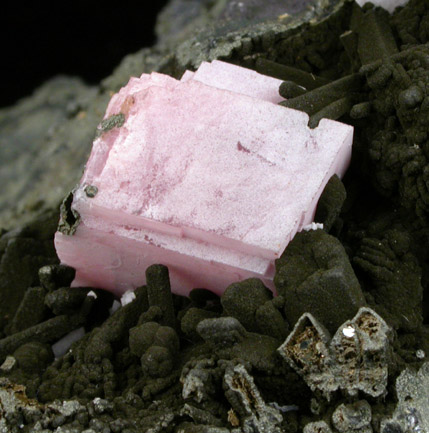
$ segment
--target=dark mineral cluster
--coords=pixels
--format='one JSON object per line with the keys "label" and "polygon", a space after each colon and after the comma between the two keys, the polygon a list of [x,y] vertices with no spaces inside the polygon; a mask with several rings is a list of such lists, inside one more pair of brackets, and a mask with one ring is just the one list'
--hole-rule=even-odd
{"label": "dark mineral cluster", "polygon": [[[146,269],[147,284],[118,300],[100,288],[69,288],[75,274],[72,268],[59,264],[52,242],[60,211],[45,211],[12,229],[0,231],[0,433],[33,432],[84,433],[336,433],[429,433],[429,6],[427,0],[412,0],[391,15],[369,4],[362,8],[350,1],[341,2],[327,12],[284,31],[273,25],[255,31],[217,30],[206,53],[284,80],[279,90],[285,101],[280,104],[309,113],[312,128],[323,118],[337,119],[355,126],[352,163],[343,181],[332,176],[319,202],[315,220],[324,228],[298,233],[275,264],[276,297],[257,278],[231,284],[220,298],[203,288],[192,290],[188,299],[171,293],[168,269],[159,263]],[[158,70],[175,76],[196,65],[185,57],[183,43],[169,60],[158,63]],[[102,86],[114,89],[126,69],[142,66],[133,56]],[[153,68],[161,52],[145,53],[145,64]],[[73,131],[73,119],[59,127],[59,131]],[[195,17],[184,15],[184,34]],[[169,6],[160,21],[161,26],[174,7],[179,1]],[[6,121],[9,114],[0,117],[0,125]],[[84,116],[77,108],[72,116]],[[199,2],[188,2],[195,10]],[[257,13],[257,2],[249,2]],[[235,10],[229,2],[229,14]]]}

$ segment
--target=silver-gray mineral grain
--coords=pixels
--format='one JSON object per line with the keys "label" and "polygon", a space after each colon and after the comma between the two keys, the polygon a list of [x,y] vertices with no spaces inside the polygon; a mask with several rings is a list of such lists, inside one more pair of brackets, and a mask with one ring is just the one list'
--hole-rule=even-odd
{"label": "silver-gray mineral grain", "polygon": [[370,424],[372,415],[370,404],[365,400],[360,400],[353,403],[347,404],[342,403],[335,409],[332,415],[332,424],[338,431],[342,432],[357,431],[361,432],[366,431],[372,431]]}
{"label": "silver-gray mineral grain", "polygon": [[317,388],[319,383],[331,383],[330,372],[330,367],[333,363],[330,356],[328,348],[330,337],[329,332],[309,313],[305,313],[300,318],[291,332],[284,342],[278,349],[279,354],[284,358],[286,362],[302,376],[312,390]]}
{"label": "silver-gray mineral grain", "polygon": [[182,370],[180,381],[182,384],[182,396],[184,400],[191,398],[198,403],[209,399],[212,391],[214,392],[215,388],[214,382],[216,381],[216,376],[220,377],[218,368],[214,359],[203,359],[201,360],[191,361],[187,364],[186,364]]}
{"label": "silver-gray mineral grain", "polygon": [[35,421],[42,416],[42,407],[37,401],[33,400],[27,399],[24,386],[11,383],[8,379],[0,378],[0,433],[15,433],[21,430],[25,424],[25,420],[30,420]]}
{"label": "silver-gray mineral grain", "polygon": [[224,381],[225,395],[234,410],[235,415],[238,419],[243,433],[282,433],[280,426],[283,420],[283,417],[280,411],[274,407],[267,405],[261,396],[259,391],[254,382],[253,378],[242,364],[233,365],[232,362],[226,369],[224,377]]}
{"label": "silver-gray mineral grain", "polygon": [[425,433],[429,432],[429,362],[425,362],[417,372],[407,367],[399,376],[396,381],[396,390],[398,401],[395,412],[391,418],[381,422],[381,433]]}
{"label": "silver-gray mineral grain", "polygon": [[320,323],[311,314],[306,313],[299,319],[292,332],[277,350],[287,363],[299,373],[313,391],[319,389],[328,400],[338,388],[344,391],[350,396],[356,396],[360,390],[371,397],[379,397],[385,395],[388,378],[388,367],[390,360],[391,349],[390,344],[391,338],[390,329],[379,315],[369,308],[363,306],[353,319],[340,326],[332,339]]}
{"label": "silver-gray mineral grain", "polygon": [[[357,395],[358,391],[362,391],[367,395],[377,397],[385,395],[388,378],[388,367],[391,350],[390,344],[391,340],[391,330],[383,319],[370,308],[363,307],[352,320],[345,323],[337,330],[330,344],[330,348],[336,360],[333,371],[339,381],[340,388],[346,389],[349,395]],[[354,370],[355,374],[351,374]]]}
{"label": "silver-gray mineral grain", "polygon": [[198,424],[209,425],[219,427],[223,426],[222,420],[217,418],[212,414],[209,411],[201,409],[187,403],[186,403],[180,411],[180,415],[183,416],[185,415],[190,417],[194,422]]}
{"label": "silver-gray mineral grain", "polygon": [[311,422],[305,425],[304,430],[303,428],[303,433],[332,433],[332,430],[328,424],[324,421],[318,421],[314,422]]}

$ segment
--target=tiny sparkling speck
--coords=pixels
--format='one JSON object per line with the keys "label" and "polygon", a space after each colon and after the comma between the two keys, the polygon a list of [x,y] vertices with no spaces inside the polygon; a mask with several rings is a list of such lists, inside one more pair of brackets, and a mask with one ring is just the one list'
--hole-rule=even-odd
{"label": "tiny sparkling speck", "polygon": [[419,359],[424,359],[425,357],[426,356],[424,351],[420,349],[416,351],[416,357]]}
{"label": "tiny sparkling speck", "polygon": [[342,330],[344,336],[348,338],[352,338],[355,334],[355,330],[353,326],[349,325],[344,328],[343,331]]}

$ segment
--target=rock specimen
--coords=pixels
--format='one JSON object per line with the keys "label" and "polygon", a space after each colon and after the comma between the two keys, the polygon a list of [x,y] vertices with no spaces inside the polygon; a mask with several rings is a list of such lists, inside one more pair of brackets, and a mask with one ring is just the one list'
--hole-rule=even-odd
{"label": "rock specimen", "polygon": [[[281,253],[297,231],[313,220],[316,204],[325,185],[333,174],[343,175],[350,158],[353,127],[323,119],[317,129],[309,129],[307,114],[273,104],[279,81],[238,67],[217,62],[212,65],[206,65],[183,82],[155,73],[132,79],[110,102],[80,184],[64,204],[56,246],[58,254],[63,263],[77,269],[74,285],[102,287],[120,294],[145,282],[144,272],[147,266],[157,262],[169,266],[173,291],[185,295],[194,287],[205,287],[220,294],[232,282],[253,277],[259,277],[273,290],[273,262]],[[237,93],[222,88],[232,88],[234,78],[239,84]],[[222,77],[222,69],[232,78],[227,83]],[[248,86],[243,84],[243,77],[247,77]],[[256,97],[246,96],[255,93]]]}
{"label": "rock specimen", "polygon": [[[361,73],[362,85],[354,114],[370,116],[356,119],[346,114],[341,120],[355,124],[353,161],[343,185],[332,178],[319,202],[315,219],[324,229],[298,233],[278,264],[279,296],[273,297],[255,278],[233,283],[220,298],[203,289],[193,290],[188,298],[168,294],[170,286],[165,267],[148,268],[147,285],[124,296],[123,305],[109,318],[110,304],[97,305],[102,294],[112,299],[110,292],[92,289],[98,296],[83,324],[87,333],[43,372],[46,361],[46,343],[34,339],[35,323],[51,324],[67,303],[71,271],[42,259],[43,268],[27,283],[30,288],[18,307],[8,311],[11,330],[1,336],[4,343],[19,338],[19,347],[9,348],[0,372],[15,383],[25,384],[28,396],[45,404],[33,416],[23,409],[20,398],[16,405],[8,404],[8,385],[0,380],[1,408],[0,430],[54,431],[126,431],[239,433],[256,425],[265,426],[272,407],[280,411],[283,421],[275,415],[268,429],[289,432],[383,432],[428,431],[427,408],[429,336],[427,308],[422,317],[422,305],[428,305],[428,219],[415,217],[414,206],[426,197],[420,177],[427,162],[414,171],[415,155],[428,153],[424,143],[419,150],[402,140],[399,155],[394,144],[409,129],[411,139],[422,129],[426,105],[382,111],[389,106],[388,91],[373,89],[368,83],[382,84],[385,62],[374,72]],[[338,17],[320,26],[310,24],[293,36],[277,33],[257,41],[252,37],[253,48],[247,59],[256,60],[263,58],[302,70],[306,79],[310,75],[334,82],[359,71],[362,62],[347,59],[347,49],[354,47],[352,32],[339,39],[349,28],[351,3],[347,3]],[[390,21],[400,53],[407,55],[407,62],[398,62],[389,81],[395,96],[391,102],[411,103],[416,94],[411,86],[397,87],[401,63],[414,82],[427,83],[424,73],[429,17],[424,0],[411,0],[410,5],[393,15]],[[0,254],[9,280],[6,301],[18,282],[22,253],[7,261],[10,237],[31,237],[20,232],[0,236]],[[127,126],[127,118],[112,110],[99,129],[104,136]],[[393,176],[387,195],[369,186],[371,179],[381,174],[387,182]],[[43,308],[46,295],[50,309],[25,322],[21,320],[32,304]],[[292,298],[307,313],[295,328],[291,304]],[[379,131],[383,131],[379,166],[371,155]],[[231,49],[222,40],[205,38],[217,51]],[[283,85],[290,101],[303,82]],[[248,66],[239,51],[230,61]],[[418,187],[409,207],[401,200]],[[70,225],[79,215],[70,211],[65,222]],[[360,291],[368,308],[358,311]],[[288,345],[282,345],[284,359],[276,350],[287,337]],[[190,7],[198,1],[173,0]],[[370,41],[369,51],[384,44]],[[87,188],[88,195],[97,197],[96,188]],[[394,329],[391,342],[385,324]],[[225,4],[242,3],[248,9],[253,2],[229,2]],[[374,23],[369,7],[364,14]],[[61,398],[54,409],[49,402]],[[404,53],[414,45],[418,48],[413,52]],[[104,318],[94,321],[94,313]],[[47,297],[46,291],[59,291]],[[31,328],[31,343],[26,337]],[[26,285],[19,283],[21,294]]]}
{"label": "rock specimen", "polygon": [[[283,419],[282,415],[278,409],[270,406],[265,403],[254,383],[253,379],[242,364],[238,364],[234,366],[230,365],[227,366],[224,377],[224,385],[226,389],[225,396],[234,408],[230,413],[230,419],[234,416],[239,421],[243,431],[269,431],[273,433],[281,433],[280,423]],[[233,420],[229,421],[234,425]]]}
{"label": "rock specimen", "polygon": [[311,230],[298,233],[281,256],[276,262],[276,274],[274,281],[277,291],[285,300],[284,313],[291,325],[295,324],[304,313],[310,313],[332,333],[343,323],[355,315],[360,307],[366,306],[365,299],[358,280],[349,261],[345,250],[337,238],[328,234],[323,230]]}
{"label": "rock specimen", "polygon": [[410,368],[406,368],[399,376],[396,381],[396,386],[398,402],[392,418],[383,420],[380,429],[381,433],[388,433],[393,431],[402,433],[408,431],[421,432],[428,431],[429,425],[428,403],[429,397],[429,389],[428,385],[429,377],[429,363],[425,362],[418,371],[414,371]]}
{"label": "rock specimen", "polygon": [[57,77],[45,83],[30,97],[23,99],[13,107],[0,109],[0,181],[3,186],[0,198],[0,227],[10,229],[32,222],[43,213],[53,208],[57,209],[66,192],[76,184],[81,174],[81,168],[88,157],[93,134],[108,101],[108,94],[98,94],[98,87],[85,85],[79,78]]}
{"label": "rock specimen", "polygon": [[370,308],[362,307],[353,319],[344,323],[337,331],[331,339],[328,331],[309,313],[303,314],[285,341],[278,349],[279,354],[285,359],[287,363],[299,373],[313,391],[317,389],[329,400],[334,392],[339,389],[343,390],[346,394],[353,397],[357,396],[359,391],[369,396],[376,397],[385,395],[388,377],[388,366],[390,361],[392,332],[382,318]]}

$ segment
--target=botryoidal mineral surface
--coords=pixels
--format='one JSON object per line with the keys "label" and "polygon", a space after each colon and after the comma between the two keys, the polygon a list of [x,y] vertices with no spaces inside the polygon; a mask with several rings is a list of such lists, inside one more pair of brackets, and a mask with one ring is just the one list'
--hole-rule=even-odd
{"label": "botryoidal mineral surface", "polygon": [[[194,2],[177,30],[178,50],[166,57],[160,46],[171,47],[174,39],[166,37],[156,48],[129,56],[112,76],[92,91],[76,80],[68,97],[51,94],[52,82],[29,99],[2,113],[2,136],[21,140],[31,130],[29,154],[63,136],[71,150],[79,140],[75,134],[86,134],[88,146],[107,103],[108,90],[117,90],[130,76],[156,69],[179,77],[185,68],[196,69],[200,60],[219,58],[281,78],[280,95],[287,99],[281,104],[306,111],[313,126],[324,116],[351,124],[355,129],[352,163],[342,182],[333,176],[320,198],[315,220],[324,228],[298,233],[276,263],[276,297],[256,278],[229,285],[221,297],[201,288],[190,291],[189,298],[171,294],[168,268],[157,264],[146,269],[147,284],[118,300],[106,291],[89,287],[70,290],[75,270],[59,264],[52,244],[59,213],[35,202],[19,213],[11,194],[4,215],[23,215],[0,233],[0,432],[181,432],[185,433],[330,432],[428,432],[429,331],[428,284],[428,170],[429,14],[426,1],[413,0],[390,16],[387,12],[369,7],[358,9],[350,1],[304,11],[289,31],[283,25],[286,16],[270,24],[257,14],[257,2],[242,2],[244,10],[255,8],[255,22],[238,23],[234,18],[238,2],[225,2],[225,21],[210,34],[208,25],[189,42],[187,34],[202,7],[206,12],[204,24],[221,16],[216,2]],[[48,134],[36,107],[48,111],[54,129]],[[161,21],[184,3],[176,0],[166,10]],[[32,188],[32,181],[22,178],[24,192]],[[81,169],[67,177],[67,182],[76,182]],[[62,79],[55,84],[66,88],[73,82]],[[65,191],[46,201],[52,206]]]}

